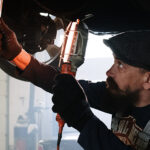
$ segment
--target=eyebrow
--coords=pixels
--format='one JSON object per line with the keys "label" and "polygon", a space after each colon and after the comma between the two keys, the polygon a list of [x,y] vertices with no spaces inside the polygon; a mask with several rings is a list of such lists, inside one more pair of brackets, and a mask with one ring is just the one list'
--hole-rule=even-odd
{"label": "eyebrow", "polygon": [[117,57],[113,52],[113,55],[114,59],[119,61],[124,64],[129,65],[127,64],[118,58]]}
{"label": "eyebrow", "polygon": [[128,64],[118,58],[114,56],[114,59],[121,62],[123,64],[127,66],[130,66]]}

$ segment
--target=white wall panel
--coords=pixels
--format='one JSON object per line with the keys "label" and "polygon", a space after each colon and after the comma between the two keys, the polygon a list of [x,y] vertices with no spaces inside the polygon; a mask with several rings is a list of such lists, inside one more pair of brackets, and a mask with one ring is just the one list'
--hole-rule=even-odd
{"label": "white wall panel", "polygon": [[6,140],[7,134],[7,125],[6,127],[7,117],[6,119],[7,115],[7,108],[6,110],[7,104],[7,100],[8,96],[7,93],[8,95],[7,82],[8,77],[0,68],[0,121],[1,119],[0,123],[1,121],[0,126],[0,150],[6,150],[6,146],[7,138]]}

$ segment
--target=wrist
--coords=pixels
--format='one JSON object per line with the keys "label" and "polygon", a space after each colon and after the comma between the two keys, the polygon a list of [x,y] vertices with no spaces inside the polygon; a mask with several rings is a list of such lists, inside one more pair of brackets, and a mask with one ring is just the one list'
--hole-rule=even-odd
{"label": "wrist", "polygon": [[76,122],[73,126],[73,127],[79,131],[80,132],[81,132],[83,128],[84,128],[86,124],[94,115],[90,108],[87,108],[85,111],[85,113],[84,111],[80,119],[77,121]]}
{"label": "wrist", "polygon": [[23,49],[22,49],[20,53],[10,62],[14,64],[20,69],[23,70],[27,67],[31,60],[31,55],[28,53]]}
{"label": "wrist", "polygon": [[61,116],[65,121],[69,127],[73,127],[74,128],[80,132],[81,132],[83,128],[84,128],[87,123],[94,115],[90,108],[88,107],[86,108],[76,109],[76,110],[72,108],[68,108],[65,112],[59,114],[61,115]]}

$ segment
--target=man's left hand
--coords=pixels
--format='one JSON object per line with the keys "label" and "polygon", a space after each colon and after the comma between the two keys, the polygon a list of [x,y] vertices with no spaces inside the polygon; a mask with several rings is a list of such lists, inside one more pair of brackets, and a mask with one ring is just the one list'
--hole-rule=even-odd
{"label": "man's left hand", "polygon": [[61,74],[56,77],[55,84],[53,90],[54,96],[53,94],[52,100],[54,104],[52,108],[53,112],[58,113],[64,120],[67,124],[69,126],[73,127],[79,131],[81,131],[84,127],[86,123],[93,115],[93,114],[86,99],[86,97],[83,90],[73,76],[66,74]]}

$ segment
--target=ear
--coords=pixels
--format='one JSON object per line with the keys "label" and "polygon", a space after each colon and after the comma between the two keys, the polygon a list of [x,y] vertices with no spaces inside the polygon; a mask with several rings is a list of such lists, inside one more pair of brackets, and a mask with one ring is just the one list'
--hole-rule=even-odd
{"label": "ear", "polygon": [[143,87],[145,90],[149,90],[150,88],[150,72],[146,72],[144,75],[144,78]]}

